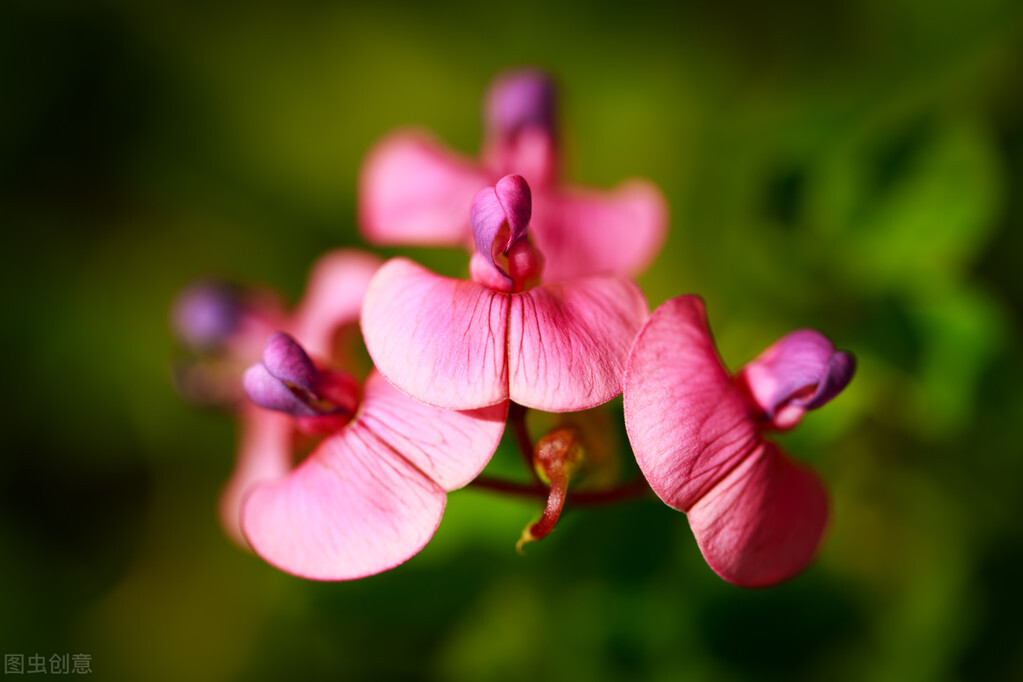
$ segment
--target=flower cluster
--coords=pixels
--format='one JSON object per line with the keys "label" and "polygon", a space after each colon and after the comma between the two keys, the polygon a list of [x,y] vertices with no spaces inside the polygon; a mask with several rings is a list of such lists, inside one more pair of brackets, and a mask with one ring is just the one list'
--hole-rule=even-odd
{"label": "flower cluster", "polygon": [[[717,356],[701,299],[694,296],[675,297],[650,314],[644,294],[632,279],[656,257],[667,231],[667,210],[661,192],[645,180],[630,180],[608,193],[565,186],[559,179],[555,89],[545,74],[528,70],[509,73],[496,80],[485,100],[485,133],[479,162],[461,158],[422,132],[404,131],[384,139],[368,154],[360,179],[360,225],[367,240],[377,244],[466,246],[467,279],[443,277],[404,257],[382,263],[370,254],[345,250],[329,253],[314,266],[303,301],[290,313],[274,297],[215,282],[202,282],[185,290],[174,307],[174,326],[189,355],[177,374],[183,393],[197,400],[232,404],[242,428],[237,466],[221,498],[222,521],[231,536],[283,571],[311,579],[344,580],[373,575],[410,559],[429,541],[441,521],[447,493],[468,484],[547,499],[543,516],[525,530],[519,544],[543,538],[555,525],[566,501],[606,502],[652,491],[668,505],[685,513],[707,562],[722,578],[743,586],[764,586],[787,579],[808,565],[820,542],[828,516],[825,488],[813,472],[791,460],[764,432],[793,428],[806,412],[835,398],[853,376],[854,358],[811,329],[791,332],[732,377]],[[597,488],[574,485],[581,473],[608,465],[590,419],[561,419],[534,444],[524,419],[527,412],[558,414],[594,409],[623,394],[627,434],[644,479],[623,484],[613,476],[589,476]],[[480,476],[509,424],[528,464],[531,482],[494,481]],[[361,366],[353,343],[362,339],[374,367]]]}

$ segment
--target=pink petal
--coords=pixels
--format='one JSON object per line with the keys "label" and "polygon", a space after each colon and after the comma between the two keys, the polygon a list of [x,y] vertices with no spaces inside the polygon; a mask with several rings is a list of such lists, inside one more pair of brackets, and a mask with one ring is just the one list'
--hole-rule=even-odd
{"label": "pink petal", "polygon": [[713,570],[726,580],[745,587],[763,587],[786,580],[804,569],[812,559],[822,538],[829,517],[826,491],[817,475],[780,452],[774,444],[766,442],[689,510],[688,519],[704,557]]}
{"label": "pink petal", "polygon": [[741,393],[735,389],[717,354],[706,319],[704,304],[697,296],[683,296],[668,301],[657,309],[640,332],[629,356],[625,379],[624,404],[626,427],[639,467],[655,492],[667,505],[686,512],[761,445],[749,408]]}
{"label": "pink petal", "polygon": [[380,373],[404,393],[429,404],[448,409],[473,409],[503,402],[508,398],[508,363],[506,349],[509,297],[474,282],[442,277],[407,259],[395,258],[383,265],[373,279],[366,294],[362,315],[362,328],[367,349]]}
{"label": "pink petal", "polygon": [[257,483],[278,479],[286,475],[291,465],[291,443],[293,431],[293,421],[289,416],[268,411],[253,405],[246,405],[240,414],[241,432],[237,462],[230,478],[221,495],[220,504],[221,522],[229,536],[238,544],[247,545],[240,527],[242,502],[246,493]]}
{"label": "pink petal", "polygon": [[855,370],[855,359],[849,352],[837,351],[829,339],[815,330],[802,329],[791,332],[778,340],[740,371],[739,379],[746,387],[754,401],[776,428],[790,428],[796,425],[806,410],[822,406],[840,393],[850,381]]}
{"label": "pink petal", "polygon": [[365,291],[372,276],[382,263],[378,258],[370,254],[354,250],[335,250],[321,257],[314,265],[308,279],[305,294],[292,315],[289,330],[311,356],[330,359],[334,354],[334,336],[340,327],[358,321]]}
{"label": "pink petal", "polygon": [[539,189],[551,186],[557,182],[559,158],[557,144],[550,131],[537,127],[529,127],[520,130],[516,135],[507,138],[492,136],[485,139],[481,155],[485,168],[497,178],[512,173],[524,176],[530,186]]}
{"label": "pink petal", "polygon": [[366,240],[378,244],[405,244],[443,246],[461,246],[469,244],[470,234],[468,211],[475,192],[492,182],[487,173],[472,161],[454,154],[422,132],[405,131],[388,135],[368,153],[360,174],[359,221]]}
{"label": "pink petal", "polygon": [[462,487],[478,475],[493,455],[503,433],[508,406],[507,402],[471,411],[459,411],[436,408],[411,399],[393,387],[377,373],[372,373],[366,382],[360,421],[392,449],[445,490],[452,490]]}
{"label": "pink petal", "polygon": [[546,261],[545,281],[560,281],[582,276],[605,273],[639,274],[657,257],[666,236],[668,212],[664,197],[653,184],[643,180],[634,179],[623,183],[609,193],[578,190],[541,193],[540,189],[534,187],[533,217],[530,232]]}
{"label": "pink petal", "polygon": [[290,574],[316,580],[348,580],[372,575],[401,564],[422,549],[438,527],[446,501],[445,492],[357,421],[322,442],[300,466],[285,478],[252,489],[243,506],[242,527],[252,547],[265,560]]}
{"label": "pink petal", "polygon": [[542,285],[512,296],[508,330],[509,392],[511,399],[523,405],[554,412],[583,410],[601,404],[621,393],[626,359],[635,336],[648,315],[648,307],[641,291],[633,282],[620,277],[594,277],[563,284]]}
{"label": "pink petal", "polygon": [[626,374],[624,402],[627,431],[639,465],[654,491],[670,506],[686,512],[700,548],[711,567],[726,580],[748,587],[765,586],[788,578],[806,566],[818,546],[828,516],[825,490],[815,474],[781,454],[775,445],[762,439],[755,429],[752,412],[742,392],[735,387],[717,355],[706,318],[703,302],[693,295],[670,300],[655,311],[639,335],[631,353]]}

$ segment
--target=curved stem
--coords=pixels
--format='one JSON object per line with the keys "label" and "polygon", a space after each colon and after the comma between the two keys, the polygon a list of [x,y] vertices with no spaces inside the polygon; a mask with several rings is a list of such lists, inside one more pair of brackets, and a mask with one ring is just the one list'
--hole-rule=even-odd
{"label": "curved stem", "polygon": [[521,554],[524,544],[541,540],[553,530],[561,514],[565,501],[568,483],[568,476],[560,468],[557,475],[552,477],[548,500],[540,520],[526,528],[515,547]]}
{"label": "curved stem", "polygon": [[548,489],[540,483],[523,483],[481,475],[469,483],[467,487],[477,488],[524,497],[546,497],[548,493]]}
{"label": "curved stem", "polygon": [[541,480],[534,466],[534,445],[527,428],[525,420],[528,408],[513,402],[509,402],[508,420],[512,427],[516,442],[526,468],[535,483],[540,484]]}

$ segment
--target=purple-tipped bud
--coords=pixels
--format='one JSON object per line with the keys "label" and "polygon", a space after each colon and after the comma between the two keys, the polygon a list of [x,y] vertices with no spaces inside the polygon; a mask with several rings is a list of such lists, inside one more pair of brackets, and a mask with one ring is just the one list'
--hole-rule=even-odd
{"label": "purple-tipped bud", "polygon": [[271,375],[282,381],[292,384],[314,394],[316,393],[319,381],[319,373],[312,361],[301,346],[289,335],[282,332],[274,332],[268,339],[265,346],[263,357],[263,364]]}
{"label": "purple-tipped bud", "polygon": [[777,341],[741,370],[738,379],[745,387],[753,401],[774,428],[787,429],[798,423],[805,411],[822,406],[840,393],[851,380],[856,367],[855,358],[850,352],[836,351],[831,341],[815,330],[804,329],[792,332]]}
{"label": "purple-tipped bud", "polygon": [[524,178],[518,175],[509,175],[500,179],[494,187],[488,187],[479,191],[473,199],[470,212],[470,218],[477,250],[489,263],[500,270],[505,276],[509,276],[508,271],[495,262],[496,257],[507,254],[513,245],[526,237],[531,213],[531,195],[529,187]]}
{"label": "purple-tipped bud", "polygon": [[815,391],[813,395],[804,401],[795,400],[796,404],[800,404],[807,409],[815,409],[822,406],[838,395],[850,382],[855,372],[856,366],[855,356],[846,351],[837,351],[829,360]]}
{"label": "purple-tipped bud", "polygon": [[485,116],[489,134],[504,138],[512,138],[526,128],[540,128],[550,137],[554,136],[556,109],[556,90],[550,77],[542,71],[534,69],[523,69],[508,72],[495,79],[486,97]]}
{"label": "purple-tipped bud", "polygon": [[293,388],[270,373],[263,363],[257,363],[246,370],[243,376],[243,386],[246,393],[252,402],[267,409],[283,412],[298,417],[308,417],[315,416],[319,413],[310,405],[311,401],[308,397],[296,392]]}
{"label": "purple-tipped bud", "polygon": [[317,416],[334,408],[323,409],[317,391],[320,381],[320,374],[309,357],[298,343],[288,335],[281,332],[275,332],[269,337],[264,350],[263,362],[253,365],[247,369],[243,377],[243,386],[250,399],[261,407],[287,413],[297,417]]}
{"label": "purple-tipped bud", "polygon": [[178,295],[172,307],[171,319],[173,331],[183,344],[195,351],[214,351],[223,348],[240,326],[244,315],[244,294],[237,286],[218,280],[205,280],[192,283]]}

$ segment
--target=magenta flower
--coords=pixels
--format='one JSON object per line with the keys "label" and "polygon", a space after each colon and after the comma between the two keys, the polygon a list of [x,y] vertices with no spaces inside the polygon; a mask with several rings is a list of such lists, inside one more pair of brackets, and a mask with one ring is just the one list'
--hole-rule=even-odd
{"label": "magenta flower", "polygon": [[[497,447],[503,429],[507,403],[465,413],[434,408],[404,396],[373,372],[359,395],[358,385],[348,374],[316,367],[298,344],[283,333],[269,339],[263,361],[246,373],[246,390],[257,405],[292,415],[300,431],[329,433],[303,462],[285,476],[250,487],[242,508],[242,528],[253,549],[268,562],[292,574],[318,580],[348,580],[375,574],[403,563],[422,549],[439,526],[446,500],[446,492],[463,486],[479,474]],[[264,440],[263,447],[291,459],[290,439]]]}
{"label": "magenta flower", "polygon": [[624,277],[612,275],[595,276],[558,283],[539,283],[545,259],[529,241],[530,191],[523,177],[511,175],[480,191],[472,201],[471,222],[477,247],[470,263],[471,281],[442,277],[406,259],[396,258],[384,264],[370,283],[363,308],[362,326],[367,348],[379,371],[400,390],[426,403],[452,409],[472,409],[511,400],[528,407],[555,412],[582,410],[605,402],[621,392],[621,380],[630,344],[649,312],[640,288]]}
{"label": "magenta flower", "polygon": [[686,513],[701,551],[711,568],[726,580],[747,587],[767,586],[784,580],[801,571],[814,556],[827,522],[828,508],[824,487],[816,474],[789,458],[777,445],[763,437],[763,431],[795,427],[806,410],[822,406],[848,385],[856,366],[852,354],[835,350],[830,341],[814,330],[800,330],[783,337],[731,378],[716,353],[702,300],[692,295],[671,299],[655,311],[641,331],[629,356],[624,393],[626,427],[640,468],[657,495],[668,505]]}
{"label": "magenta flower", "polygon": [[546,281],[560,281],[588,275],[607,273],[639,274],[655,258],[666,236],[667,208],[661,192],[647,180],[629,179],[610,192],[596,192],[562,185],[558,179],[558,148],[555,127],[556,112],[554,86],[546,75],[536,70],[507,72],[493,83],[485,102],[485,131],[479,163],[450,152],[424,132],[399,131],[383,139],[367,156],[360,175],[360,221],[365,237],[375,244],[470,245],[471,231],[463,209],[480,189],[511,173],[524,176],[533,190],[531,235],[549,262],[543,276]]}
{"label": "magenta flower", "polygon": [[[314,358],[335,358],[338,336],[345,327],[356,324],[367,284],[381,262],[369,254],[348,250],[337,250],[322,256],[312,268],[304,298],[290,314],[283,313],[278,305],[272,306],[272,314],[252,316],[254,320],[231,335],[231,344],[228,349],[232,364],[240,366],[238,372],[230,374],[231,384],[241,385],[244,368],[259,360],[267,340],[275,328],[283,330],[300,341]],[[238,406],[241,430],[236,466],[221,496],[220,513],[222,524],[229,536],[239,544],[246,545],[240,526],[241,500],[254,482],[282,477],[291,467],[290,451],[294,428],[291,419],[259,408],[244,398]]]}
{"label": "magenta flower", "polygon": [[[379,264],[375,258],[352,252],[339,252],[325,258],[315,267],[306,296],[286,325],[290,333],[276,332],[267,339],[262,359],[246,371],[243,386],[254,404],[242,413],[243,430],[238,465],[221,501],[226,526],[242,532],[255,552],[274,566],[298,576],[322,580],[346,580],[368,576],[396,566],[420,551],[437,529],[446,503],[446,492],[465,485],[481,471],[493,453],[503,432],[506,403],[467,413],[443,410],[408,399],[373,371],[363,385],[340,368],[333,340],[340,327],[356,322],[367,283]],[[293,465],[302,441],[322,437],[301,463]]]}

